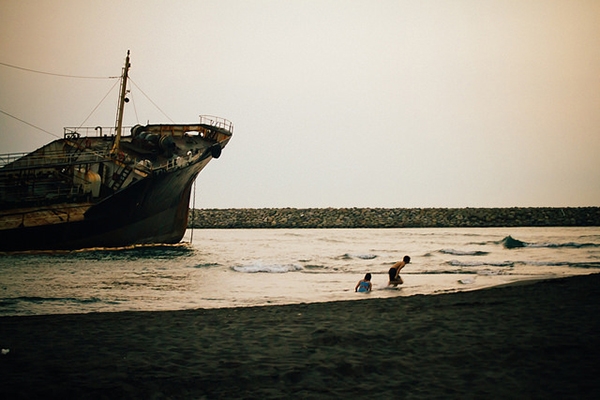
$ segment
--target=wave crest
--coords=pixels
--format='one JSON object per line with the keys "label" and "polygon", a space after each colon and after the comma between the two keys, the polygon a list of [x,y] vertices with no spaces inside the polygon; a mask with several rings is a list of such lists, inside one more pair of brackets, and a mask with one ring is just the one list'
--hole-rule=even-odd
{"label": "wave crest", "polygon": [[506,249],[520,248],[528,246],[529,245],[525,242],[513,238],[509,235],[500,241],[500,242]]}
{"label": "wave crest", "polygon": [[266,264],[258,262],[253,264],[234,266],[230,268],[236,272],[247,273],[284,273],[296,271],[299,271],[303,269],[301,266],[294,264]]}
{"label": "wave crest", "polygon": [[376,259],[379,256],[375,254],[353,254],[347,253],[339,257],[340,259],[347,260],[355,258],[366,260]]}
{"label": "wave crest", "polygon": [[452,260],[447,262],[447,264],[456,267],[478,267],[483,266],[506,267],[510,267],[514,266],[515,262],[511,261],[488,262],[480,261],[464,261]]}
{"label": "wave crest", "polygon": [[505,248],[509,249],[526,247],[535,248],[574,248],[576,249],[590,247],[600,247],[600,244],[596,243],[579,243],[575,242],[559,243],[529,243],[518,240],[509,235],[503,239],[498,243],[502,244]]}
{"label": "wave crest", "polygon": [[483,251],[467,251],[451,249],[443,249],[439,251],[439,252],[443,254],[455,255],[460,256],[484,256],[489,254],[489,252]]}

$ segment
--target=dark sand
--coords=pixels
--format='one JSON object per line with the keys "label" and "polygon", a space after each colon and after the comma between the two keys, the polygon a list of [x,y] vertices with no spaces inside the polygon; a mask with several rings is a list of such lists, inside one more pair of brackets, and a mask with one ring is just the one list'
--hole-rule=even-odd
{"label": "dark sand", "polygon": [[0,396],[7,399],[20,398],[138,398],[195,398],[371,398],[379,399],[446,398],[501,399],[600,398],[600,275],[591,275],[461,293],[301,305],[163,312],[133,312],[0,318],[0,347],[11,351],[0,357]]}

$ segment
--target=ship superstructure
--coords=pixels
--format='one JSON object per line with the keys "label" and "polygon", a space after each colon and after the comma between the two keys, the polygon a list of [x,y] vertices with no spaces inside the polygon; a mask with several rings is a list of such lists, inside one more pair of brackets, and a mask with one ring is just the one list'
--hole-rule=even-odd
{"label": "ship superstructure", "polygon": [[125,136],[122,124],[129,64],[129,52],[123,70],[119,106],[115,127],[64,128],[63,137],[30,153],[0,155],[0,251],[14,251],[36,249],[74,249],[94,247],[116,247],[146,243],[176,243],[181,240],[187,226],[190,195],[193,182],[201,170],[214,158],[218,158],[233,134],[233,124],[222,118],[211,116],[200,116],[199,122],[187,124],[154,124],[132,126]]}

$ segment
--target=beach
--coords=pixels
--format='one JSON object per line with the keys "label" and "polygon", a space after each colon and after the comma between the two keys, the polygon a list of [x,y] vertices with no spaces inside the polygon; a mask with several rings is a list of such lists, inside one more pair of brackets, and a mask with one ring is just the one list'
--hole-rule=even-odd
{"label": "beach", "polygon": [[356,294],[365,300],[255,307],[144,312],[126,312],[4,317],[0,318],[0,345],[6,354],[0,355],[0,395],[13,399],[52,398],[212,399],[217,398],[377,398],[597,398],[600,394],[599,366],[600,352],[600,274],[517,284],[459,293],[369,299],[369,294]]}

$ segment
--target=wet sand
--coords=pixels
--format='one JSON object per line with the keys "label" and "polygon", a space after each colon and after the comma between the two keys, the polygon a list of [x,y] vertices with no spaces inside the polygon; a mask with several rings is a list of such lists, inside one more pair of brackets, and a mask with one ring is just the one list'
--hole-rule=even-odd
{"label": "wet sand", "polygon": [[100,313],[0,318],[0,348],[10,350],[0,356],[0,396],[11,399],[54,398],[212,399],[217,398],[368,398],[372,399],[411,398],[600,398],[600,274],[517,284],[460,293],[372,298],[366,295],[365,300],[261,307],[189,310],[185,311]]}

